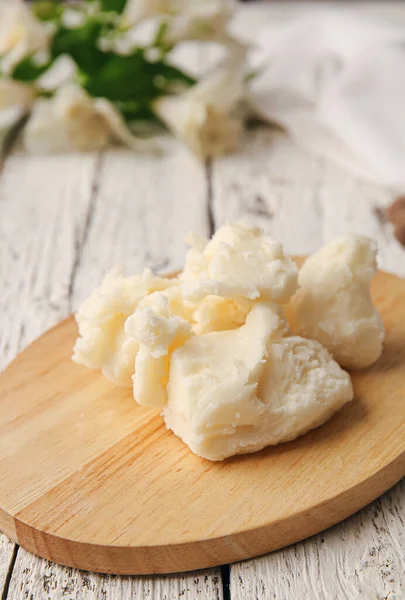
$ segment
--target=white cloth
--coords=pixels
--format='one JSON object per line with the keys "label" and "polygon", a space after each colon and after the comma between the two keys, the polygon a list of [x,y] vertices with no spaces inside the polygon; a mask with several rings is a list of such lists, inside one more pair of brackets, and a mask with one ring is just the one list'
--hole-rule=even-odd
{"label": "white cloth", "polygon": [[252,96],[254,104],[263,118],[280,123],[297,142],[316,154],[333,160],[355,172],[359,176],[387,186],[398,187],[405,185],[405,26],[360,16],[343,10],[321,10],[284,25],[269,22],[255,41],[254,66],[262,65],[263,71],[252,83]]}

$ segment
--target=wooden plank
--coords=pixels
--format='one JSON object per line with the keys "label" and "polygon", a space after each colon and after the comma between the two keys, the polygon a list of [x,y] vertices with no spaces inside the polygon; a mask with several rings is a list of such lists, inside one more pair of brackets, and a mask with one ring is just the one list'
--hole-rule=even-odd
{"label": "wooden plank", "polygon": [[191,574],[183,574],[167,576],[143,577],[126,577],[109,576],[89,573],[59,566],[34,556],[20,548],[9,590],[8,600],[19,600],[26,598],[37,600],[125,600],[129,599],[172,600],[179,598],[186,600],[223,600],[220,570],[199,571]]}
{"label": "wooden plank", "polygon": [[322,165],[320,161],[311,157],[293,146],[286,136],[279,131],[261,128],[247,134],[241,150],[232,156],[217,159],[212,168],[212,213],[215,226],[241,219],[258,226],[284,244],[286,251],[292,254],[301,254],[312,252],[322,244],[323,234],[320,224],[322,219],[322,208],[318,197],[322,179]]}
{"label": "wooden plank", "polygon": [[[405,251],[395,240],[390,226],[382,222],[379,209],[392,201],[393,192],[357,181],[345,172],[309,156],[295,147],[282,133],[270,130],[258,130],[247,135],[246,144],[238,155],[217,160],[212,167],[212,190],[211,207],[215,226],[244,217],[284,243],[288,252],[305,253],[312,252],[328,238],[344,231],[353,231],[373,236],[379,244],[381,267],[401,275],[405,275]],[[405,483],[401,482],[379,500],[337,526],[306,541],[264,557],[231,566],[230,575],[231,598],[237,600],[249,598],[287,600],[316,600],[350,598],[402,598],[405,593],[405,576],[403,546],[405,535]]]}
{"label": "wooden plank", "polygon": [[385,188],[365,183],[351,177],[347,172],[313,157],[298,148],[280,131],[269,129],[259,129],[246,135],[246,143],[238,154],[217,160],[212,168],[213,187],[212,212],[216,228],[227,221],[243,219],[259,226],[284,244],[286,251],[292,254],[306,254],[314,251],[334,235],[349,231],[372,236],[378,242],[380,268],[399,275],[405,275],[405,251],[393,236],[392,226],[384,220],[383,209],[393,201],[395,193]]}
{"label": "wooden plank", "polygon": [[[170,153],[158,158],[142,156],[123,150],[110,151],[100,157],[83,155],[47,158],[15,155],[6,162],[0,188],[1,226],[1,246],[0,285],[5,292],[2,298],[3,311],[1,345],[5,362],[12,358],[19,348],[76,307],[97,283],[108,267],[122,263],[132,272],[148,266],[161,271],[176,269],[181,265],[184,255],[183,239],[191,227],[208,234],[207,197],[205,170],[173,140]],[[187,598],[207,597],[222,598],[221,576],[218,570],[159,578],[109,578],[68,569],[37,558],[19,548],[9,590],[8,598],[31,597],[35,599],[56,598],[120,598],[133,597],[174,598],[181,595]]]}
{"label": "wooden plank", "polygon": [[0,532],[0,598],[5,597],[6,589],[13,565],[13,561],[15,554],[16,549],[16,545],[7,538],[4,534]]}
{"label": "wooden plank", "polygon": [[[0,598],[4,598],[7,592],[7,588],[17,550],[17,546],[0,531]],[[0,178],[6,160],[9,147],[9,139],[4,139],[4,137],[0,149]],[[1,332],[1,321],[0,323],[0,334]],[[1,199],[0,201],[0,211],[1,209]],[[0,5],[3,0],[0,0]],[[1,354],[0,356],[0,362],[1,360]]]}
{"label": "wooden plank", "polygon": [[20,349],[70,312],[70,291],[72,274],[79,254],[83,238],[86,234],[86,224],[92,209],[94,198],[92,183],[98,161],[94,155],[57,157],[33,157],[18,153],[9,157],[5,164],[0,183],[0,287],[3,292],[0,299],[2,315],[0,327],[0,358],[2,367],[14,357]]}
{"label": "wooden plank", "polygon": [[[88,210],[91,196],[91,186],[95,165],[95,157],[68,157],[63,161],[51,157],[45,162],[39,157],[24,157],[18,152],[4,161],[0,183],[0,288],[2,292],[0,299],[0,368],[4,367],[17,353],[24,346],[45,329],[54,324],[69,312],[68,301],[69,279],[75,255],[82,233],[82,223]],[[0,533],[0,597],[3,592],[12,563],[14,546],[4,535]]]}
{"label": "wooden plank", "polygon": [[357,180],[351,177],[344,171],[325,163],[323,171],[323,184],[320,190],[319,197],[322,215],[322,224],[325,240],[346,231],[351,231],[371,236],[377,241],[379,249],[379,262],[381,268],[401,276],[405,276],[405,250],[394,237],[391,224],[386,222],[383,215],[385,208],[395,199],[395,193],[383,187],[368,184]]}
{"label": "wooden plank", "polygon": [[80,262],[77,266],[72,291],[72,299],[74,308],[98,284],[106,271],[117,264],[122,264],[129,273],[136,273],[147,267],[157,272],[166,273],[181,268],[184,260],[186,235],[192,228],[204,235],[208,233],[207,195],[206,176],[204,168],[174,140],[168,141],[166,154],[159,156],[137,155],[130,151],[119,149],[107,152],[101,159],[100,178],[97,184],[97,199]]}

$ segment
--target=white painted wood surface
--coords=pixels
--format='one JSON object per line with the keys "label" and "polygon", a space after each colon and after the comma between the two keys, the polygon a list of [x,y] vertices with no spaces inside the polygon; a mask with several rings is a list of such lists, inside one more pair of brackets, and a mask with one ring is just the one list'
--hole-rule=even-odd
{"label": "white painted wood surface", "polygon": [[286,251],[292,254],[303,254],[313,252],[329,238],[349,230],[374,237],[378,243],[380,267],[388,271],[405,276],[405,251],[393,237],[391,225],[383,221],[382,213],[395,197],[394,192],[380,187],[360,182],[338,168],[311,156],[298,148],[280,131],[261,128],[253,132],[248,132],[241,151],[229,157],[217,159],[212,167],[212,212],[216,228],[227,221],[233,221],[241,218],[259,226],[284,244]]}
{"label": "white painted wood surface", "polygon": [[4,534],[0,532],[0,598],[5,597],[7,583],[12,571],[14,554],[15,550],[15,545],[9,540],[8,540]]}
{"label": "white painted wood surface", "polygon": [[[147,265],[163,271],[178,268],[184,255],[182,238],[191,227],[208,234],[210,217],[216,227],[225,221],[244,217],[282,240],[290,252],[301,253],[314,251],[326,237],[347,229],[374,235],[380,244],[383,268],[405,275],[405,252],[394,239],[389,225],[381,225],[376,208],[384,206],[392,200],[392,192],[359,183],[338,170],[300,152],[279,132],[263,129],[247,134],[244,147],[239,154],[217,160],[207,172],[173,142],[172,154],[153,160],[120,150],[108,152],[101,156],[29,157],[17,152],[7,159],[0,180],[0,272],[1,300],[0,340],[3,365],[38,334],[74,309],[110,266],[121,262],[132,272]],[[282,600],[335,598],[402,599],[405,593],[404,556],[405,485],[400,483],[394,490],[357,515],[329,531],[297,545],[262,558],[230,566],[230,598],[274,598]],[[19,548],[9,584],[8,599],[107,598],[222,598],[222,587],[220,570],[169,578],[107,578],[53,565]],[[14,547],[2,538],[0,584],[4,586]]]}
{"label": "white painted wood surface", "polygon": [[[381,221],[379,209],[392,201],[392,192],[354,180],[344,172],[306,154],[291,144],[282,133],[264,129],[248,133],[240,153],[215,161],[209,169],[204,169],[173,141],[171,154],[156,159],[119,150],[99,155],[44,157],[28,157],[19,151],[8,157],[0,174],[0,365],[4,367],[22,347],[77,307],[110,266],[122,262],[131,273],[147,265],[163,272],[180,267],[184,254],[183,237],[191,227],[206,235],[212,226],[245,217],[282,241],[290,253],[312,252],[329,236],[350,230],[374,236],[380,245],[381,267],[405,276],[405,250],[394,240],[390,226]],[[218,569],[178,576],[133,578],[94,575],[54,565],[18,549],[0,533],[0,598],[43,600],[117,600],[133,598],[167,599],[220,599],[227,596],[239,600],[384,600],[405,599],[405,482],[401,483],[369,507],[324,533],[276,553],[230,567],[230,589],[223,591],[227,576]],[[399,3],[362,3],[360,7],[405,22],[405,8]],[[263,22],[263,7],[246,7],[235,26],[253,29]],[[306,10],[308,3],[300,3],[298,9],[285,2],[265,7],[267,18],[285,18],[294,10]]]}
{"label": "white painted wood surface", "polygon": [[59,566],[29,554],[26,550],[19,549],[8,596],[8,600],[21,600],[26,598],[30,600],[130,600],[134,599],[163,600],[174,600],[178,598],[188,600],[223,600],[220,570],[203,571],[186,574],[150,577],[137,577],[109,576],[89,573]]}
{"label": "white painted wood surface", "polygon": [[[100,280],[104,272],[114,264],[122,264],[133,272],[148,266],[158,271],[179,268],[184,252],[183,239],[191,228],[208,235],[205,171],[175,141],[168,156],[153,159],[123,150],[109,151],[102,155],[35,157],[16,152],[6,160],[0,179],[0,315],[0,350],[3,367],[21,349],[46,329],[70,313]],[[37,600],[62,598],[90,600],[128,598],[222,598],[220,569],[176,577],[136,578],[108,578],[54,565],[18,549],[7,595],[4,586],[12,565],[13,545],[2,536],[0,551],[0,589],[5,597],[17,600],[27,597]]]}

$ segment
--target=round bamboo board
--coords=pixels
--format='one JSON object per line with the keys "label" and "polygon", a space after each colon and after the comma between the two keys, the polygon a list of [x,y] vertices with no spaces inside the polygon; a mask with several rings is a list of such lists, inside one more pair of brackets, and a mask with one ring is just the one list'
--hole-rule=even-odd
{"label": "round bamboo board", "polygon": [[196,456],[166,428],[158,412],[136,405],[129,389],[116,387],[99,374],[73,363],[70,358],[77,331],[72,317],[54,327],[19,355],[0,377],[0,529],[27,550],[59,563],[92,571],[122,574],[142,574],[184,571],[237,561],[265,553],[305,538],[349,516],[388,489],[405,474],[405,280],[380,272],[372,283],[373,298],[383,317],[387,333],[383,357],[367,372],[352,374],[356,398],[324,425],[293,442],[215,464]]}

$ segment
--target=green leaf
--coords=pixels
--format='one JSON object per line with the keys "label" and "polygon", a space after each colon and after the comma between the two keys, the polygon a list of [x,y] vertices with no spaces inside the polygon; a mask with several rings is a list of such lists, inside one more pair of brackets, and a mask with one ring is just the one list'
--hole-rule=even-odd
{"label": "green leaf", "polygon": [[98,71],[88,76],[82,74],[82,84],[91,95],[98,97],[105,97],[113,101],[136,101],[144,106],[157,97],[170,92],[174,84],[189,85],[195,82],[191,77],[178,69],[167,64],[163,61],[153,62],[148,62],[142,49],[138,49],[129,56],[123,56],[111,53],[106,55],[107,59]]}
{"label": "green leaf", "polygon": [[155,95],[155,87],[152,80],[155,73],[143,59],[141,51],[131,56],[121,56],[111,53],[104,55],[105,60],[97,72],[88,77],[84,84],[85,87],[91,95],[104,97],[114,100],[129,100],[138,97],[150,97]]}
{"label": "green leaf", "polygon": [[40,20],[46,21],[51,20],[58,20],[61,16],[63,12],[63,7],[59,3],[54,0],[35,0],[32,4],[32,10],[35,16]]}
{"label": "green leaf", "polygon": [[156,47],[160,47],[169,48],[166,43],[165,45],[164,39],[167,33],[168,27],[168,23],[164,21],[161,21],[157,29],[155,36],[155,38],[152,45]]}
{"label": "green leaf", "polygon": [[12,74],[12,78],[16,80],[29,83],[34,81],[44,73],[50,66],[51,62],[49,61],[45,64],[38,65],[33,58],[33,56],[26,57],[15,66]]}
{"label": "green leaf", "polygon": [[120,111],[124,118],[128,123],[136,121],[148,121],[156,123],[160,121],[152,110],[149,105],[145,105],[145,103],[136,101],[119,101],[114,103]]}
{"label": "green leaf", "polygon": [[110,12],[122,13],[125,7],[126,3],[127,0],[101,0],[101,8],[103,11]]}
{"label": "green leaf", "polygon": [[81,69],[89,74],[95,73],[105,64],[108,59],[108,55],[100,50],[97,46],[98,39],[113,25],[100,22],[95,19],[90,19],[79,28],[69,29],[62,27],[56,32],[51,45],[51,52],[54,57],[64,54],[70,55]]}
{"label": "green leaf", "polygon": [[161,63],[161,72],[167,83],[177,83],[182,84],[188,87],[195,84],[196,82],[195,78],[183,71],[169,64],[162,63]]}

